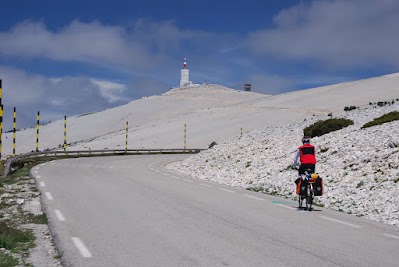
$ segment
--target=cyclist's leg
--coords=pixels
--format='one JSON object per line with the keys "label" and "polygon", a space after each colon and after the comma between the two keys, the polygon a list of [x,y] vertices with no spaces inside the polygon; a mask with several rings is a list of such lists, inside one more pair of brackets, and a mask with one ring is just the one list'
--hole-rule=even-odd
{"label": "cyclist's leg", "polygon": [[305,170],[309,170],[310,169],[313,174],[315,171],[315,165],[313,164],[304,164],[299,168],[302,168],[303,173]]}
{"label": "cyclist's leg", "polygon": [[298,171],[298,177],[299,177],[303,174],[304,174],[306,169],[305,166],[307,166],[302,164],[299,168]]}
{"label": "cyclist's leg", "polygon": [[313,173],[317,173],[315,171],[315,164],[311,164],[310,166],[310,170],[311,169]]}

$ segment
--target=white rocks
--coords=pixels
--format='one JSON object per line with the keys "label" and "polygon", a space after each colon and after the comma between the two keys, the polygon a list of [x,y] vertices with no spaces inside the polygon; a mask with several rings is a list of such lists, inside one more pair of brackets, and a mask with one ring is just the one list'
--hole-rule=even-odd
{"label": "white rocks", "polygon": [[[338,114],[333,117],[345,117],[353,120],[355,124],[344,129],[311,139],[317,149],[318,164],[316,169],[325,182],[325,195],[318,198],[318,202],[326,207],[394,225],[399,225],[399,120],[369,128],[359,129],[363,124],[391,111],[399,110],[399,103],[388,106],[375,108],[368,107]],[[295,199],[295,187],[293,182],[297,173],[288,168],[292,164],[296,148],[299,146],[303,128],[322,118],[312,117],[306,121],[296,124],[257,130],[245,134],[240,138],[232,138],[208,150],[182,161],[171,164],[167,167],[196,178],[213,181],[218,183],[246,188],[262,188],[262,191]]]}
{"label": "white rocks", "polygon": [[24,204],[25,200],[23,199],[17,199],[16,202],[19,206],[20,205]]}
{"label": "white rocks", "polygon": [[[15,183],[4,185],[2,190],[6,191],[0,195],[0,203],[5,203],[8,205],[1,209],[0,216],[1,220],[11,221],[20,228],[29,229],[33,231],[35,236],[35,246],[29,250],[29,253],[25,252],[13,252],[2,248],[2,253],[10,255],[22,262],[24,262],[31,266],[42,266],[57,267],[62,265],[58,258],[58,254],[52,241],[47,225],[43,224],[24,224],[26,222],[21,215],[25,213],[29,214],[38,215],[43,214],[40,203],[40,193],[33,191],[36,188],[32,185],[36,182],[32,179],[27,181],[25,176],[24,179]],[[25,257],[29,254],[29,258]]]}

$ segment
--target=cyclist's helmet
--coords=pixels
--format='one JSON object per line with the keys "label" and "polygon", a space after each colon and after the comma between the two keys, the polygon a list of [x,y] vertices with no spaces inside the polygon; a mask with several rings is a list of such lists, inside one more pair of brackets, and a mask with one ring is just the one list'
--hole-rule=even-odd
{"label": "cyclist's helmet", "polygon": [[309,144],[310,142],[310,137],[308,136],[304,136],[302,139],[302,143],[305,144]]}

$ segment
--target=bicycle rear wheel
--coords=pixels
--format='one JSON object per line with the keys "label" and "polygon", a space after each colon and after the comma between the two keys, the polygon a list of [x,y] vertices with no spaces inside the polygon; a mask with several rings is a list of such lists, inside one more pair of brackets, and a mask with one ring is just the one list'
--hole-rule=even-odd
{"label": "bicycle rear wheel", "polygon": [[298,195],[298,208],[302,208],[303,202],[303,197],[300,195]]}
{"label": "bicycle rear wheel", "polygon": [[306,198],[306,209],[310,211],[312,210],[313,198],[313,196],[312,191]]}

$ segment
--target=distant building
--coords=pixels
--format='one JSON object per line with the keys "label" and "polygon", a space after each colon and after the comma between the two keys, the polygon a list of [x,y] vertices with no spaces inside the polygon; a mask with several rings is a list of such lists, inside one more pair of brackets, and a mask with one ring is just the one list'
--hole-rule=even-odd
{"label": "distant building", "polygon": [[182,68],[181,71],[181,75],[180,86],[181,88],[190,86],[193,83],[189,81],[189,68],[188,70],[187,65],[186,58],[184,58],[183,70]]}
{"label": "distant building", "polygon": [[244,87],[245,91],[251,91],[251,84],[245,84]]}

